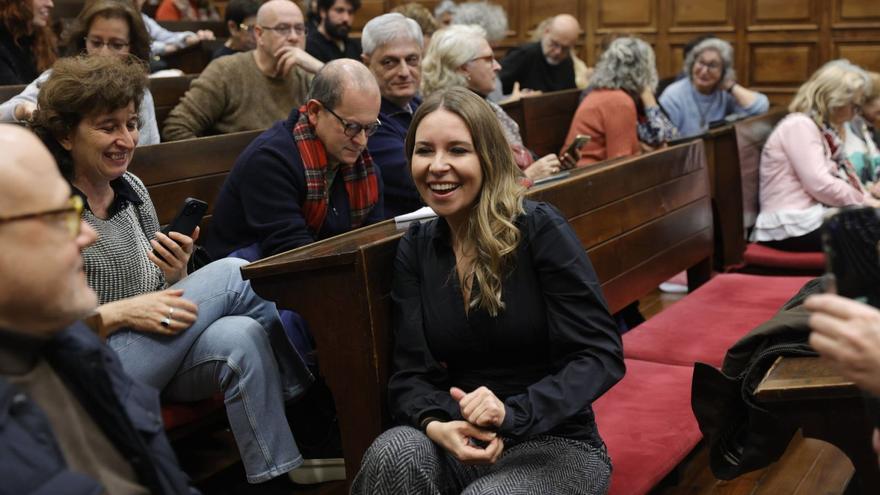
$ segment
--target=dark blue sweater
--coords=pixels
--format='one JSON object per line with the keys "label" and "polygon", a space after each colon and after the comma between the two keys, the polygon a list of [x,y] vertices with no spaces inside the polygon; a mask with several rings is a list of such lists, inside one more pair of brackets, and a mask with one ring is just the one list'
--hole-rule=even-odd
{"label": "dark blue sweater", "polygon": [[[412,179],[405,154],[404,143],[413,115],[382,97],[379,119],[382,124],[374,135],[369,138],[368,147],[371,157],[381,170],[384,189],[384,208],[385,218],[390,218],[417,210],[423,206],[421,199]],[[410,102],[412,113],[416,110],[422,101],[418,97]]]}
{"label": "dark blue sweater", "polygon": [[[254,259],[276,254],[352,230],[348,196],[341,174],[337,174],[330,189],[328,213],[320,229],[316,233],[307,227],[302,209],[307,190],[303,163],[291,131],[300,115],[296,108],[286,120],[277,122],[253,141],[240,155],[225,182],[215,204],[211,228],[205,246],[213,259],[223,258],[233,251],[252,246],[258,248],[257,255],[247,257]],[[383,220],[383,206],[382,181],[378,166],[374,167],[379,183],[379,200],[363,224],[367,225]]]}

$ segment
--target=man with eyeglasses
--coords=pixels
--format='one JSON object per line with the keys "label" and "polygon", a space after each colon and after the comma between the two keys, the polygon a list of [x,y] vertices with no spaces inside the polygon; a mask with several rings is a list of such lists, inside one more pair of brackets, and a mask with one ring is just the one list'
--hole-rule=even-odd
{"label": "man with eyeglasses", "polygon": [[368,143],[369,151],[377,166],[382,170],[385,217],[390,218],[416,210],[422,206],[422,202],[412,180],[404,150],[404,141],[414,113],[422,100],[417,96],[421,79],[421,70],[420,66],[424,43],[421,29],[415,21],[396,12],[372,18],[365,26],[362,33],[363,54],[362,59],[372,73],[378,83],[382,98],[379,120],[382,124]]}
{"label": "man with eyeglasses", "polygon": [[227,56],[212,61],[192,84],[189,90],[166,119],[163,134],[165,140],[179,140],[214,134],[219,134],[267,128],[274,122],[287,116],[287,109],[297,107],[304,102],[312,75],[324,65],[303,49],[306,31],[302,13],[295,3],[288,0],[269,0],[258,9],[254,31],[256,49]]}
{"label": "man with eyeglasses", "polygon": [[344,58],[359,59],[361,54],[361,45],[359,41],[348,36],[354,21],[354,16],[361,5],[361,0],[317,0],[317,8],[320,19],[317,30],[310,33],[307,40],[306,51],[323,62]]}
{"label": "man with eyeglasses", "polygon": [[191,493],[187,477],[180,469],[162,428],[158,392],[127,377],[114,353],[89,328],[76,321],[87,317],[97,307],[97,296],[86,283],[80,251],[95,241],[97,235],[81,218],[83,204],[61,176],[49,152],[33,134],[16,126],[0,124],[0,148],[5,152],[0,164],[0,273],[4,279],[0,289],[0,437],[2,493],[79,493],[178,494]]}
{"label": "man with eyeglasses", "polygon": [[554,17],[547,25],[539,42],[525,44],[510,51],[501,62],[502,69],[499,74],[504,95],[513,92],[514,84],[518,82],[520,89],[547,92],[575,88],[575,74],[571,51],[575,46],[580,34],[580,26],[576,18],[568,14],[561,14]]}
{"label": "man with eyeglasses", "polygon": [[315,77],[306,103],[292,111],[287,119],[277,123],[254,140],[238,158],[215,203],[212,227],[205,245],[212,258],[216,259],[231,255],[253,260],[292,249],[383,220],[382,179],[367,149],[367,140],[379,127],[380,92],[374,77],[362,63],[342,58],[327,64]]}
{"label": "man with eyeglasses", "polygon": [[261,4],[259,0],[231,0],[226,6],[224,17],[229,34],[227,41],[213,52],[212,60],[225,56],[254,49],[256,45],[254,34],[257,13]]}

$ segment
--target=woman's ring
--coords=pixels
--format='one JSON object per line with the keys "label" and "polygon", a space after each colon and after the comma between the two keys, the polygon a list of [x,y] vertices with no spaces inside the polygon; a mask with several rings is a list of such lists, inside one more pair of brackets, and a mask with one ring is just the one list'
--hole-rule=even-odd
{"label": "woman's ring", "polygon": [[161,324],[164,328],[168,328],[170,324],[171,319],[167,317],[163,319],[162,318]]}

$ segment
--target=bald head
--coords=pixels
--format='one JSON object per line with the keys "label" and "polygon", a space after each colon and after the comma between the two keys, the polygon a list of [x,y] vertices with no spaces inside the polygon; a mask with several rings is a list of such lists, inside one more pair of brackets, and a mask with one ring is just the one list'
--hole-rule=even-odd
{"label": "bald head", "polygon": [[257,24],[261,26],[268,26],[273,27],[277,23],[278,19],[290,15],[298,15],[302,20],[302,13],[298,6],[291,0],[269,0],[260,7],[257,13]]}
{"label": "bald head", "polygon": [[576,45],[580,31],[580,26],[576,18],[568,14],[561,14],[554,17],[547,26],[542,36],[541,42],[544,55],[548,63],[552,65],[557,65],[567,59],[570,55],[571,50]]}
{"label": "bald head", "polygon": [[61,176],[53,158],[41,141],[31,132],[19,126],[7,124],[0,124],[0,149],[4,149],[4,157],[0,161],[0,216],[8,216],[31,211],[40,205],[34,204],[35,194],[42,183],[47,182],[51,186],[65,188],[66,184]]}
{"label": "bald head", "polygon": [[[69,200],[72,189],[61,176],[51,155],[35,135],[17,126],[0,124],[0,149],[5,150],[0,162],[0,215],[8,220],[0,223],[0,268],[4,281],[0,286],[0,327],[30,334],[51,335],[92,311],[97,303],[97,296],[86,284],[80,251],[96,240],[95,233],[79,219]],[[81,226],[78,235],[72,227]]]}
{"label": "bald head", "polygon": [[378,85],[373,75],[363,63],[350,59],[337,59],[326,64],[312,82],[308,98],[320,101],[332,108],[336,107],[342,99],[344,94],[354,91],[366,98],[380,97]]}

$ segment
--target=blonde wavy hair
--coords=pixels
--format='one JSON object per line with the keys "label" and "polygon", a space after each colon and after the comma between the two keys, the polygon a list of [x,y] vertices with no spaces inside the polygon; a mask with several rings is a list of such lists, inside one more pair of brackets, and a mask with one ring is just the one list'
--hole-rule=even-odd
{"label": "blonde wavy hair", "polygon": [[486,32],[482,27],[474,25],[453,25],[436,32],[432,37],[422,62],[422,70],[421,91],[424,96],[428,96],[437,91],[455,86],[467,87],[467,78],[457,70],[478,56],[478,48],[480,40],[486,40]]}
{"label": "blonde wavy hair", "polygon": [[457,115],[464,121],[470,133],[479,162],[483,179],[481,190],[470,213],[464,231],[460,234],[464,243],[475,247],[476,257],[461,283],[474,279],[479,289],[472,291],[468,303],[469,308],[482,308],[495,317],[504,307],[502,296],[502,284],[505,276],[513,266],[516,249],[521,239],[519,228],[515,224],[516,218],[524,213],[523,200],[525,189],[519,182],[520,172],[494,112],[483,98],[462,86],[456,86],[435,92],[425,100],[415,113],[405,140],[405,151],[408,162],[411,166],[416,133],[420,123],[427,115],[442,109]]}
{"label": "blonde wavy hair", "polygon": [[871,92],[871,82],[864,70],[844,59],[829,61],[815,72],[808,81],[801,85],[788,108],[790,112],[799,112],[807,114],[820,126],[828,120],[832,109],[843,107],[852,103],[860,104],[864,101],[865,95]]}

